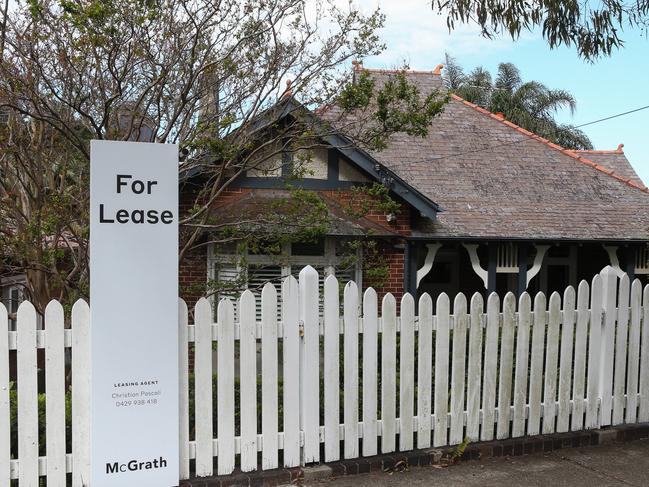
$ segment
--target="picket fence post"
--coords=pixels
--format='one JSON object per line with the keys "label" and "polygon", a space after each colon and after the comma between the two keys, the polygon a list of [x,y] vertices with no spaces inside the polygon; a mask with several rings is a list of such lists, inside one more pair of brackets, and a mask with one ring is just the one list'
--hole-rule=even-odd
{"label": "picket fence post", "polygon": [[8,336],[9,328],[7,308],[0,302],[0,411],[0,485],[10,485],[11,471],[11,434],[10,411],[10,387],[9,356],[9,340],[4,338]]}
{"label": "picket fence post", "polygon": [[299,280],[300,320],[302,328],[302,335],[300,343],[300,422],[304,437],[304,443],[302,457],[302,464],[318,462],[320,458],[319,419],[319,306],[318,273],[313,267],[307,266],[299,273]]}

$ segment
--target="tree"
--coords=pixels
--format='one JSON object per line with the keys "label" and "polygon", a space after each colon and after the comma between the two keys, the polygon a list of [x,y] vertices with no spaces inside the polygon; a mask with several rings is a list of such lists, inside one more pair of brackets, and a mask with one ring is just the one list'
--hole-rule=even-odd
{"label": "tree", "polygon": [[540,28],[543,36],[552,48],[563,45],[576,47],[580,56],[591,61],[603,56],[609,56],[616,49],[623,47],[624,41],[619,35],[626,27],[642,29],[645,33],[649,24],[649,0],[638,0],[630,2],[619,0],[605,0],[601,2],[534,0],[433,0],[431,4],[433,9],[447,16],[447,26],[451,31],[460,23],[476,23],[481,27],[483,35],[488,38],[505,34],[516,40],[523,30],[530,31]]}
{"label": "tree", "polygon": [[445,75],[446,86],[461,97],[494,113],[503,113],[508,120],[563,147],[577,150],[592,149],[592,143],[582,131],[572,126],[558,123],[554,118],[557,111],[567,108],[573,114],[576,108],[576,101],[570,93],[564,90],[550,89],[543,84],[535,81],[524,82],[518,68],[510,63],[499,63],[497,76],[493,82],[490,73],[481,67],[477,67],[467,75],[451,56],[446,55],[447,67]]}
{"label": "tree", "polygon": [[[0,239],[4,271],[27,273],[29,295],[41,310],[52,297],[68,302],[88,294],[88,174],[90,139],[144,140],[179,144],[183,160],[181,171],[200,170],[203,180],[188,211],[181,216],[181,261],[196,248],[211,243],[240,242],[257,236],[250,222],[222,222],[212,216],[212,205],[237,177],[250,170],[275,171],[282,163],[282,153],[299,154],[305,168],[310,154],[328,132],[347,129],[355,144],[379,149],[393,131],[422,134],[443,105],[443,97],[425,96],[405,84],[405,77],[380,87],[362,76],[355,84],[341,66],[384,49],[376,33],[384,21],[379,10],[365,16],[353,7],[338,8],[332,1],[276,0],[30,0],[9,12],[2,32],[3,50],[0,54],[0,110],[9,120],[0,130]],[[279,232],[300,238],[325,225],[314,224],[323,211],[305,192],[292,191],[286,204],[307,209],[306,214],[288,216],[278,223],[272,214],[258,216],[260,222],[269,221]],[[310,113],[343,99],[340,121],[320,123]],[[367,120],[344,127],[345,113],[367,106]],[[288,116],[278,116],[287,106],[297,106]],[[294,179],[301,178],[301,167],[295,167]],[[264,242],[275,236],[263,235]]]}

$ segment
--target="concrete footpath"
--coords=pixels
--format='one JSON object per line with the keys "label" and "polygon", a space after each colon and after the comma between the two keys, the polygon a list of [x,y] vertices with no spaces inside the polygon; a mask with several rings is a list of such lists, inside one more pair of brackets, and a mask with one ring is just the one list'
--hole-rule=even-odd
{"label": "concrete footpath", "polygon": [[640,440],[627,443],[564,449],[549,453],[512,457],[489,458],[484,460],[471,460],[447,467],[434,466],[422,467],[413,467],[403,471],[383,472],[348,476],[320,482],[304,482],[303,485],[342,487],[378,487],[385,486],[438,485],[447,487],[492,486],[507,487],[511,486],[578,487],[649,486],[649,440]]}

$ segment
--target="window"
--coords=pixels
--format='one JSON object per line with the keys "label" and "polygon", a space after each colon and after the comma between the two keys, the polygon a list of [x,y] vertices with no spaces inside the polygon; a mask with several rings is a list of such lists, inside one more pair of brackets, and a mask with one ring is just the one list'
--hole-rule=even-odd
{"label": "window", "polygon": [[[341,239],[323,238],[316,242],[293,243],[284,247],[281,255],[266,255],[247,253],[244,259],[240,259],[231,248],[211,246],[208,255],[208,279],[232,283],[232,291],[225,291],[214,297],[215,311],[219,298],[224,297],[237,298],[240,294],[241,289],[248,288],[255,294],[258,306],[257,313],[260,314],[261,293],[264,285],[271,281],[278,291],[278,302],[282,281],[291,274],[297,279],[302,268],[309,265],[315,268],[319,275],[320,289],[322,294],[324,279],[329,275],[335,275],[342,284],[353,279],[361,288],[362,271],[359,259],[344,268],[340,268],[348,259],[335,250],[340,247]],[[240,262],[245,261],[245,269]],[[238,316],[238,309],[234,312]]]}
{"label": "window", "polygon": [[9,317],[9,330],[14,331],[16,330],[17,320],[17,312],[20,305],[24,299],[23,287],[20,285],[11,285],[6,288],[3,294],[6,307]]}

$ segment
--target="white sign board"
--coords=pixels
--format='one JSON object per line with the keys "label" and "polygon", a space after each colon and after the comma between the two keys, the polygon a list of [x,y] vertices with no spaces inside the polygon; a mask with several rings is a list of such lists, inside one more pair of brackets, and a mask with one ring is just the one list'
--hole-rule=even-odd
{"label": "white sign board", "polygon": [[178,150],[176,145],[131,142],[91,141],[90,275],[92,378],[91,487],[131,486],[146,487],[171,487],[179,484],[178,366]]}

